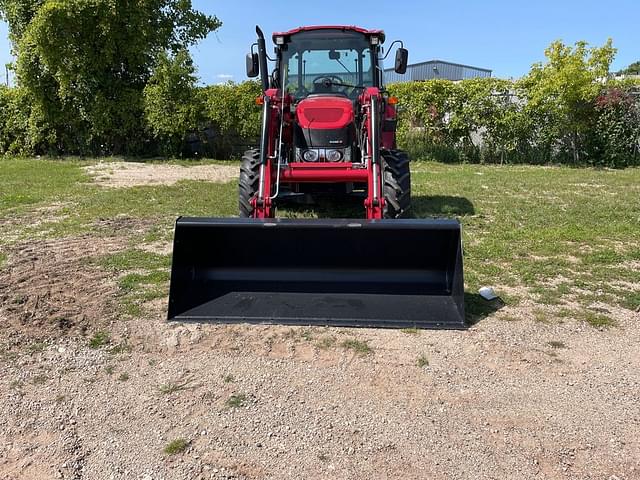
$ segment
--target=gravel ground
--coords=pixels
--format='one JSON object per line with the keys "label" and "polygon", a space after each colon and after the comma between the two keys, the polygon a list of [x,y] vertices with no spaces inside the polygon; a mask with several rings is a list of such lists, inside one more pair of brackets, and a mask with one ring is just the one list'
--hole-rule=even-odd
{"label": "gravel ground", "polygon": [[[12,247],[6,267],[0,271],[0,479],[396,479],[502,479],[507,478],[640,480],[640,313],[604,306],[618,326],[601,330],[567,317],[563,323],[535,322],[530,302],[500,309],[466,331],[412,331],[264,326],[182,325],[165,322],[165,299],[148,303],[144,318],[124,320],[116,315],[117,279],[88,260],[101,254],[127,248],[127,237],[141,225],[98,224],[99,242],[89,236],[32,242]],[[110,342],[92,349],[89,339],[98,330],[109,332]],[[359,353],[345,347],[345,341],[355,339],[371,347]],[[185,448],[166,454],[168,444],[182,438]]]}
{"label": "gravel ground", "polygon": [[[117,354],[87,348],[85,340],[66,338],[48,342],[41,352],[22,353],[2,364],[2,398],[0,409],[0,478],[165,478],[536,478],[627,479],[640,478],[640,386],[637,318],[612,331],[600,331],[576,325],[545,326],[488,319],[466,332],[423,332],[414,336],[399,331],[312,329],[257,326],[180,326],[164,324],[159,311],[155,317],[126,324],[133,351]],[[339,347],[343,338],[366,340],[374,352],[363,357]],[[189,441],[186,452],[171,456],[162,449],[177,437]],[[323,338],[336,337],[336,346],[320,347]],[[425,354],[429,365],[418,367],[416,358]],[[563,342],[565,348],[552,348],[547,342]],[[240,406],[228,406],[233,394]]]}
{"label": "gravel ground", "polygon": [[118,188],[151,185],[172,185],[181,180],[195,180],[224,183],[237,178],[238,174],[238,167],[230,165],[201,165],[188,167],[177,165],[124,162],[102,162],[84,168],[100,186]]}

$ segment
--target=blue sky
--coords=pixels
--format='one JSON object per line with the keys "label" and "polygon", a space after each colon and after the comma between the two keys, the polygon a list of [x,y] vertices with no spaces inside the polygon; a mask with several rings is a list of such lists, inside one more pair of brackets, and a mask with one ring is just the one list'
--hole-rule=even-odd
{"label": "blue sky", "polygon": [[[439,59],[493,69],[495,77],[521,77],[533,63],[544,59],[543,51],[553,40],[560,39],[570,44],[583,39],[594,45],[602,45],[610,36],[619,51],[612,69],[616,70],[640,59],[640,0],[611,0],[607,2],[587,0],[510,0],[464,0],[386,1],[322,0],[297,2],[276,0],[250,0],[230,1],[194,0],[195,8],[216,15],[223,21],[223,26],[192,50],[203,83],[217,83],[228,79],[244,81],[244,56],[255,39],[254,27],[257,22],[270,37],[271,32],[286,30],[302,25],[325,24],[353,24],[369,28],[383,28],[387,35],[387,43],[401,38],[410,52],[410,63],[434,59]],[[0,60],[3,66],[10,58],[6,25],[0,26]]]}

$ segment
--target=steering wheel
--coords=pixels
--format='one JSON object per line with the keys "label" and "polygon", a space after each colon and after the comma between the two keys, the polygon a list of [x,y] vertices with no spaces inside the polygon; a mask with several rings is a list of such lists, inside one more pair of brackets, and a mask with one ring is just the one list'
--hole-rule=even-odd
{"label": "steering wheel", "polygon": [[318,91],[318,88],[321,84],[327,92],[331,90],[332,84],[343,88],[338,93],[346,94],[346,87],[342,84],[344,84],[343,79],[335,75],[321,75],[315,78],[314,78],[312,82],[314,86],[314,91]]}

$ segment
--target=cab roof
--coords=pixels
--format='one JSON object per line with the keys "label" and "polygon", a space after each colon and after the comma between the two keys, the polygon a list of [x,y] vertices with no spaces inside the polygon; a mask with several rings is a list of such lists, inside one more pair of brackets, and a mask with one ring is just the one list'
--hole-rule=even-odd
{"label": "cab roof", "polygon": [[361,33],[367,36],[379,36],[381,44],[384,43],[385,35],[383,30],[370,30],[355,26],[334,25],[328,26],[322,26],[318,25],[316,26],[310,26],[300,27],[284,32],[273,32],[272,38],[275,43],[275,37],[281,36],[288,37],[300,32],[307,31],[330,29],[344,31],[351,31]]}

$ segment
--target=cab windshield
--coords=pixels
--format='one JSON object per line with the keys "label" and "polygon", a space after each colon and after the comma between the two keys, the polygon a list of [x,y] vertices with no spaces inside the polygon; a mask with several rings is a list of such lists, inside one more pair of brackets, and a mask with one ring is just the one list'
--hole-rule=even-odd
{"label": "cab windshield", "polygon": [[348,32],[327,29],[300,32],[292,36],[290,42],[283,47],[281,63],[285,89],[297,98],[303,98],[311,94],[340,94],[355,98],[361,92],[363,87],[374,86],[374,67],[372,63],[372,51],[366,36],[355,32]]}

